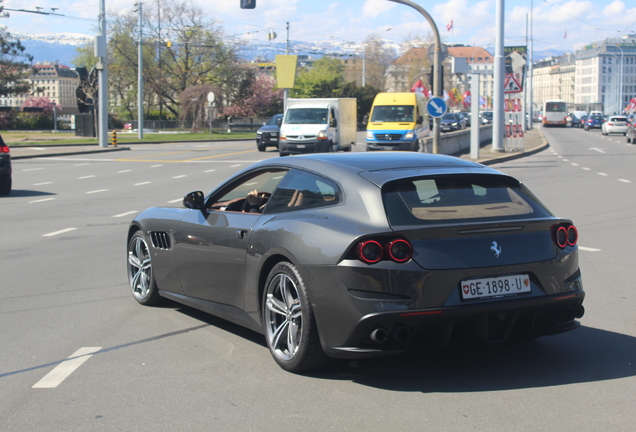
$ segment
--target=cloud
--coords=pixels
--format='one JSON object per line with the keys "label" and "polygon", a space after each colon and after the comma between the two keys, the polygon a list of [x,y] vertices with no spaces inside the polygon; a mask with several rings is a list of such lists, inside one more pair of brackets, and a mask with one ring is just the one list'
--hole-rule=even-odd
{"label": "cloud", "polygon": [[625,5],[622,1],[618,0],[615,0],[615,1],[608,5],[603,9],[603,14],[608,17],[617,16],[622,14],[625,9]]}
{"label": "cloud", "polygon": [[366,0],[364,4],[362,9],[362,13],[363,17],[367,17],[374,18],[385,13],[394,8],[396,4],[392,2],[384,0]]}

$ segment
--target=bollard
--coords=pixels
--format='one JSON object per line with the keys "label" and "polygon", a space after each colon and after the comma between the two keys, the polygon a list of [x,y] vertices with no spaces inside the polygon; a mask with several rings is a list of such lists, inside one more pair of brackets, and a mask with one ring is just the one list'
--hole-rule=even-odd
{"label": "bollard", "polygon": [[112,134],[112,146],[115,147],[117,146],[117,131],[113,131]]}

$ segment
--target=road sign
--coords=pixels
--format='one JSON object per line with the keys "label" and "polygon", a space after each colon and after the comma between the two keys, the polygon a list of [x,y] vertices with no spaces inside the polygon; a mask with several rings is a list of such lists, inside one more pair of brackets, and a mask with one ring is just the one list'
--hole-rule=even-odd
{"label": "road sign", "polygon": [[522,91],[522,88],[514,74],[506,74],[504,84],[504,93],[517,93]]}
{"label": "road sign", "polygon": [[438,97],[433,97],[428,100],[427,106],[427,111],[431,117],[437,118],[438,117],[442,117],[446,112],[447,108],[447,104],[442,98]]}

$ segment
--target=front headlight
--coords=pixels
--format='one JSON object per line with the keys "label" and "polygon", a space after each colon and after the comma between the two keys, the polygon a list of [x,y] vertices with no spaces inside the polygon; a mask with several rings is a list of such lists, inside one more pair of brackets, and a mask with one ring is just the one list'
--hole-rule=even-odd
{"label": "front headlight", "polygon": [[374,136],[372,131],[367,131],[366,134],[366,138],[368,139],[372,139],[370,140],[374,139]]}
{"label": "front headlight", "polygon": [[458,124],[459,123],[456,122],[452,123],[452,126],[457,126]]}
{"label": "front headlight", "polygon": [[262,135],[262,133],[260,130],[255,133],[258,135]]}
{"label": "front headlight", "polygon": [[327,135],[326,131],[322,130],[318,132],[317,137],[318,138],[326,138],[327,136]]}
{"label": "front headlight", "polygon": [[404,139],[409,140],[407,139],[412,139],[414,136],[414,131],[409,131],[404,135]]}

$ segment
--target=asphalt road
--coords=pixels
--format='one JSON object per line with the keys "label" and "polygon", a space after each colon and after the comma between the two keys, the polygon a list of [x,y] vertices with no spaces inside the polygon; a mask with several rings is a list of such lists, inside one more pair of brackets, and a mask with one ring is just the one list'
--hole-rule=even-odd
{"label": "asphalt road", "polygon": [[[554,128],[544,131],[551,147],[541,153],[492,166],[521,179],[556,215],[572,218],[579,230],[580,262],[587,295],[582,327],[573,332],[539,339],[531,344],[489,348],[467,347],[388,359],[345,362],[311,376],[292,375],[275,365],[261,335],[177,304],[154,309],[137,305],[127,288],[125,236],[128,223],[136,213],[150,206],[179,206],[184,193],[196,190],[208,191],[229,175],[261,158],[276,157],[278,152],[259,153],[252,142],[196,144],[138,145],[123,153],[14,160],[14,191],[0,203],[0,431],[278,431],[282,429],[313,431],[473,430],[492,431],[633,431],[636,396],[636,296],[632,292],[636,195],[636,146],[626,146],[624,136],[602,137],[599,131]],[[70,366],[53,378],[49,374],[66,359],[82,354],[83,363]]]}

